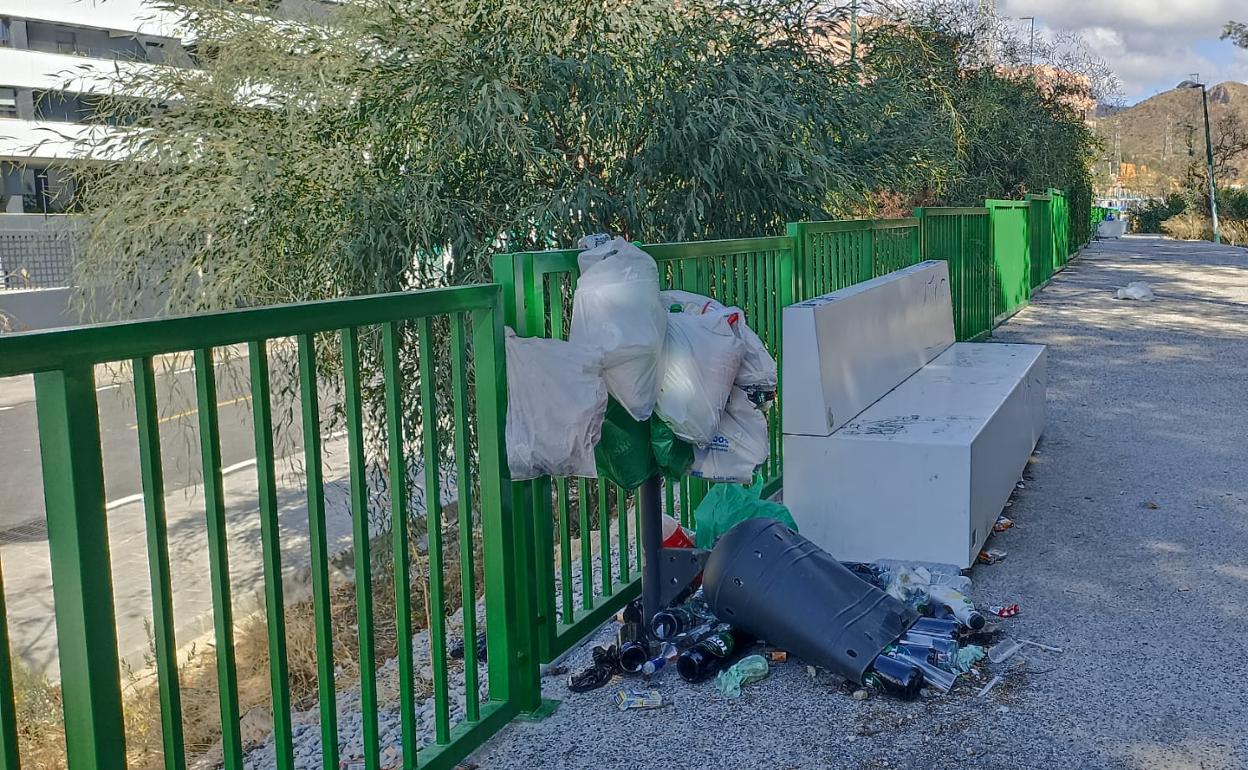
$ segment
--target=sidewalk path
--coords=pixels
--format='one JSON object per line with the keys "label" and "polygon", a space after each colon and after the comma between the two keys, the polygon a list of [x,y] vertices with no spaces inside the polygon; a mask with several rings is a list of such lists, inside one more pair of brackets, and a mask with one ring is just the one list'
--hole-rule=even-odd
{"label": "sidewalk path", "polygon": [[[1029,652],[1026,671],[1013,673],[984,700],[965,694],[908,704],[877,698],[859,702],[793,663],[774,667],[770,679],[746,688],[741,700],[726,700],[711,683],[688,689],[665,677],[656,684],[674,703],[658,711],[620,713],[609,700],[616,686],[576,696],[550,678],[545,693],[564,702],[544,723],[514,723],[472,758],[482,768],[903,768],[1219,770],[1248,767],[1248,698],[1244,698],[1248,619],[1248,250],[1206,244],[1130,238],[1095,243],[1017,316],[997,331],[995,340],[1050,345],[1047,434],[1010,511],[1019,524],[991,542],[1010,553],[1006,562],[973,570],[976,599],[983,604],[1020,602],[1024,613],[1008,623],[1009,634],[1065,648],[1064,654]],[[1135,279],[1152,283],[1156,302],[1114,301],[1113,291]]]}

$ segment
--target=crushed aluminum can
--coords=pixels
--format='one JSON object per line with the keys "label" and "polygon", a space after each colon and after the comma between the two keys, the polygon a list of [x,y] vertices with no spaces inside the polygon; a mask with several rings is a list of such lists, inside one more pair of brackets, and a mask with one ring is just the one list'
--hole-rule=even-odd
{"label": "crushed aluminum can", "polygon": [[1013,520],[1001,514],[993,526],[993,532],[1003,532],[1015,526]]}
{"label": "crushed aluminum can", "polygon": [[981,551],[978,556],[977,561],[983,564],[992,565],[1004,560],[1007,555],[1006,551],[994,549],[987,549]]}
{"label": "crushed aluminum can", "polygon": [[1007,618],[1016,616],[1021,612],[1021,608],[1019,604],[1014,604],[1002,606],[996,605],[989,607],[989,612],[994,615],[1003,618]]}
{"label": "crushed aluminum can", "polygon": [[785,663],[788,659],[788,655],[787,651],[781,650],[772,650],[766,653],[767,660],[771,663]]}
{"label": "crushed aluminum can", "polygon": [[659,708],[664,705],[664,698],[658,690],[621,690],[616,693],[614,700],[618,709],[622,711],[633,709],[650,709]]}

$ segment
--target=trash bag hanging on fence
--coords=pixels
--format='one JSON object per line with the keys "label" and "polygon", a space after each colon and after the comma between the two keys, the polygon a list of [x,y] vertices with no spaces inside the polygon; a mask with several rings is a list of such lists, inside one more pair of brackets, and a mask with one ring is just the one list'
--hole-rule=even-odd
{"label": "trash bag hanging on fence", "polygon": [[735,385],[745,390],[755,404],[762,405],[774,401],[778,383],[778,366],[759,336],[748,326],[748,319],[740,308],[727,306],[707,296],[680,290],[668,290],[660,293],[665,308],[679,303],[686,312],[703,313],[717,313],[731,316],[735,314],[738,319],[730,325],[743,346],[742,360],[734,381]]}
{"label": "trash bag hanging on fence", "polygon": [[511,478],[516,480],[531,479],[542,475],[596,477],[595,446],[599,443],[608,397],[602,374],[602,355],[593,349],[560,340],[520,337],[507,328],[505,341],[508,395],[506,430],[507,457]]}
{"label": "trash bag hanging on fence", "polygon": [[741,362],[743,346],[731,327],[732,316],[724,314],[694,314],[678,311],[669,314],[662,360],[662,371],[656,412],[677,436],[697,446],[706,446],[714,438]]}
{"label": "trash bag hanging on fence", "polygon": [[707,494],[694,511],[694,521],[697,547],[705,549],[713,547],[718,538],[739,523],[752,518],[764,518],[779,521],[796,532],[797,526],[787,508],[779,503],[761,499],[763,480],[759,477],[752,486],[727,483],[715,485]]}
{"label": "trash bag hanging on fence", "polygon": [[605,419],[602,424],[601,437],[594,451],[598,474],[625,489],[633,489],[658,472],[655,463],[651,444],[652,438],[650,421],[635,421],[621,403],[611,398],[606,409]]}
{"label": "trash bag hanging on fence", "polygon": [[694,458],[694,450],[693,446],[677,437],[670,428],[659,416],[655,415],[650,422],[651,446],[658,469],[667,479],[678,481],[690,471]]}
{"label": "trash bag hanging on fence", "polygon": [[574,295],[569,340],[603,352],[604,375],[608,391],[636,420],[647,420],[653,412],[658,396],[661,356],[665,339],[667,315],[660,301],[657,266],[650,256],[624,239],[618,238],[585,251],[577,257],[581,272]]}
{"label": "trash bag hanging on fence", "polygon": [[716,433],[708,446],[694,448],[694,460],[690,472],[692,476],[720,482],[750,483],[759,465],[767,460],[770,450],[768,427],[764,413],[756,408],[744,390],[734,387]]}

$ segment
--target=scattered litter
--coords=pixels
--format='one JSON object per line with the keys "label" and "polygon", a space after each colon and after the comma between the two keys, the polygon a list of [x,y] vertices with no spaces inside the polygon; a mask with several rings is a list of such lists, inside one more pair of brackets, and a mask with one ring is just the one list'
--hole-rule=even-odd
{"label": "scattered litter", "polygon": [[676,670],[680,677],[691,684],[707,680],[729,665],[755,643],[756,639],[745,631],[723,623],[679,655],[676,661]]}
{"label": "scattered litter", "polygon": [[986,696],[1002,679],[1002,675],[996,675],[977,693],[977,697],[982,698]]}
{"label": "scattered litter", "polygon": [[990,606],[989,612],[997,617],[1006,618],[1016,617],[1021,611],[1020,605],[1016,603],[1003,606],[997,605]]}
{"label": "scattered litter", "polygon": [[1043,644],[1027,639],[1022,639],[1019,641],[1023,644],[1035,647],[1047,651],[1057,653],[1063,653],[1063,649],[1058,647]]}
{"label": "scattered litter", "polygon": [[1155,501],[1149,501],[1145,503],[1144,502],[1143,507],[1150,510],[1156,510],[1160,507]]}
{"label": "scattered litter", "polygon": [[853,692],[852,697],[856,700],[862,701],[869,699],[869,692],[865,689],[858,689]]}
{"label": "scattered litter", "polygon": [[992,647],[988,653],[988,660],[994,664],[999,664],[1007,661],[1020,651],[1023,647],[1022,643],[1016,640],[1006,640]]}
{"label": "scattered litter", "polygon": [[716,681],[719,691],[730,698],[736,698],[740,696],[742,686],[759,681],[767,676],[769,672],[768,660],[761,655],[749,655],[718,674]]}
{"label": "scattered litter", "polygon": [[987,549],[980,552],[977,559],[978,563],[992,565],[1004,560],[1007,556],[1007,552],[1003,550],[993,549]]}
{"label": "scattered litter", "polygon": [[566,675],[569,670],[567,666],[561,665],[556,665],[548,668],[546,672],[546,676],[556,677]]}
{"label": "scattered litter", "polygon": [[787,651],[781,650],[772,650],[767,652],[766,656],[768,661],[771,663],[784,663],[788,661],[788,655]]}
{"label": "scattered litter", "polygon": [[993,532],[1003,532],[1013,527],[1014,523],[1013,520],[1001,514],[993,526]]}
{"label": "scattered litter", "polygon": [[814,679],[817,675],[817,670],[815,666],[811,665],[807,665],[805,670],[808,677]]}
{"label": "scattered litter", "polygon": [[977,645],[966,645],[959,649],[953,666],[961,673],[969,672],[974,664],[985,658],[985,652],[983,648]]}
{"label": "scattered litter", "polygon": [[614,700],[618,709],[622,711],[633,709],[650,709],[661,708],[665,703],[662,694],[656,690],[622,690],[616,693]]}
{"label": "scattered litter", "polygon": [[618,650],[614,644],[608,647],[596,646],[591,650],[592,663],[580,672],[572,675],[568,678],[567,683],[569,690],[575,693],[587,692],[604,686],[619,670],[619,661]]}
{"label": "scattered litter", "polygon": [[[481,631],[476,638],[476,659],[480,662],[485,662],[487,659],[487,653],[488,647],[486,633]],[[453,641],[449,653],[449,657],[453,659],[463,659],[465,652],[465,641],[461,638]]]}
{"label": "scattered litter", "polygon": [[1141,301],[1152,301],[1155,297],[1154,293],[1149,283],[1137,281],[1128,283],[1126,287],[1118,289],[1115,296],[1119,300],[1127,299]]}
{"label": "scattered litter", "polygon": [[735,484],[718,484],[711,489],[694,510],[696,545],[700,548],[711,548],[719,537],[741,522],[752,519],[774,519],[796,532],[797,526],[787,508],[779,503],[761,499],[763,482],[760,476],[752,487]]}

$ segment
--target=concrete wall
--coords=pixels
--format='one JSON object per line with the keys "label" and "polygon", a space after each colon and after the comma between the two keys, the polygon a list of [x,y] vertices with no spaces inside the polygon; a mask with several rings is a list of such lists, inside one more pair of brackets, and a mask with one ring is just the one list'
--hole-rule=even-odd
{"label": "concrete wall", "polygon": [[7,317],[3,321],[15,331],[30,331],[76,325],[77,321],[69,308],[71,289],[67,288],[48,289],[14,290],[0,292],[0,313]]}

